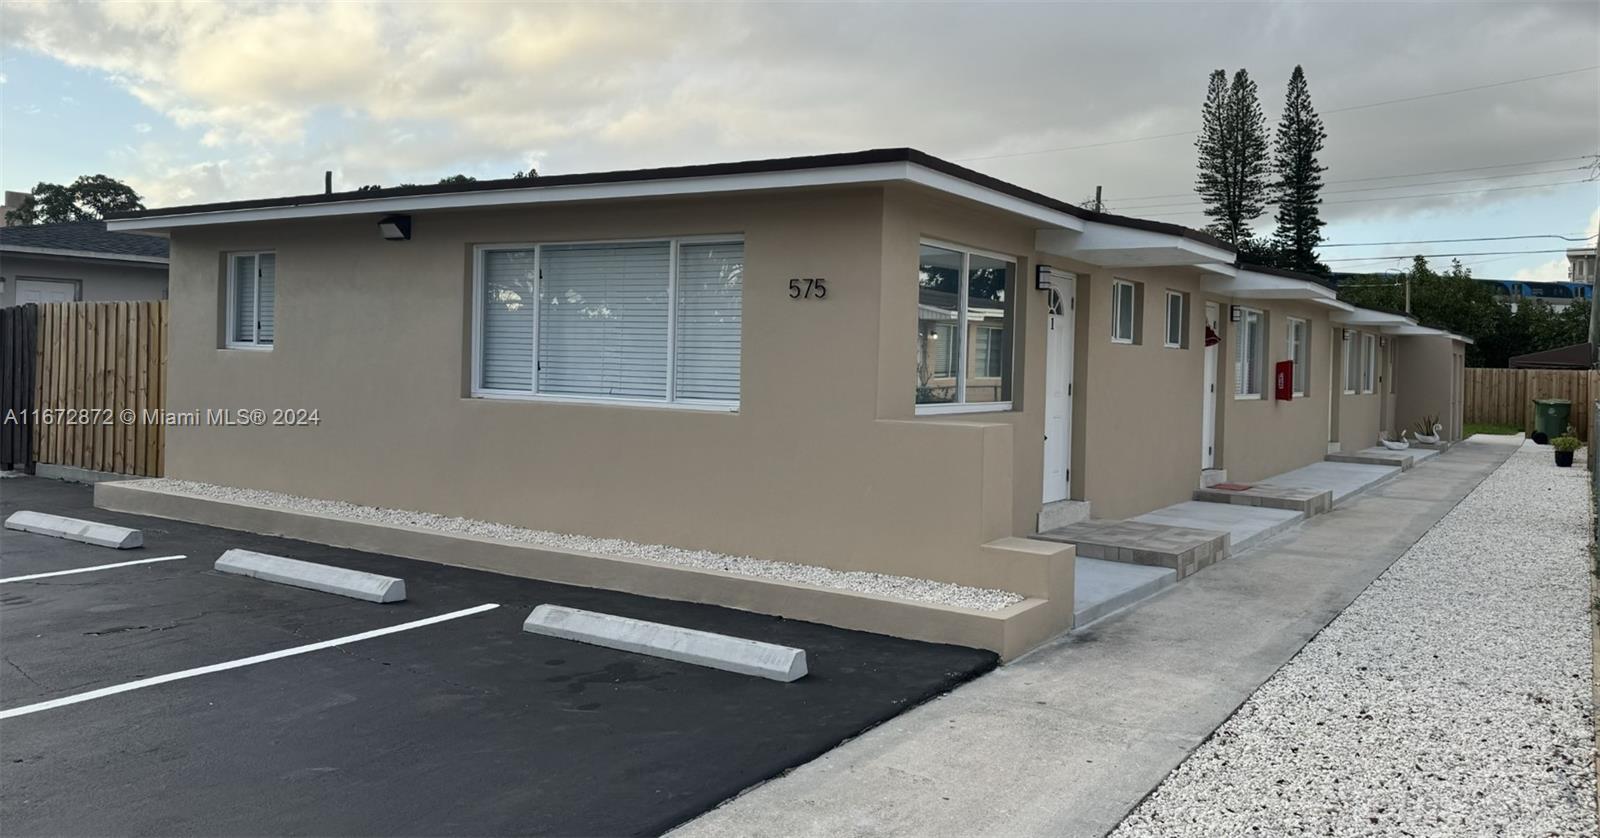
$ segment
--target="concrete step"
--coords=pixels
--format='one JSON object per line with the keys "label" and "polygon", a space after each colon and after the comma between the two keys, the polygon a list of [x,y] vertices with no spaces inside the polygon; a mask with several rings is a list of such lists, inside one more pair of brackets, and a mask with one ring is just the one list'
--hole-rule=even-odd
{"label": "concrete step", "polygon": [[1063,500],[1044,505],[1038,517],[1037,530],[1041,532],[1087,520],[1091,517],[1091,505],[1090,501],[1074,500]]}
{"label": "concrete step", "polygon": [[1325,457],[1325,461],[1332,462],[1387,466],[1399,466],[1403,472],[1413,467],[1415,459],[1412,455],[1401,452],[1388,452],[1381,454],[1373,453],[1357,452],[1355,453],[1339,453],[1329,454]]}
{"label": "concrete step", "polygon": [[1303,512],[1264,507],[1194,501],[1186,501],[1133,517],[1132,521],[1228,532],[1230,537],[1230,555],[1236,555],[1257,543],[1295,525],[1307,517]]}
{"label": "concrete step", "polygon": [[1180,579],[1227,557],[1230,549],[1228,532],[1197,529],[1137,521],[1105,520],[1084,521],[1037,534],[1032,538],[1074,544],[1080,557],[1173,569]]}
{"label": "concrete step", "polygon": [[1142,600],[1174,584],[1177,580],[1176,570],[1079,557],[1075,561],[1075,588],[1074,627],[1078,628]]}
{"label": "concrete step", "polygon": [[1272,483],[1256,483],[1242,489],[1229,489],[1217,486],[1196,490],[1193,496],[1196,501],[1231,504],[1297,511],[1304,513],[1308,516],[1325,513],[1333,507],[1333,497],[1331,491],[1297,487],[1276,485]]}

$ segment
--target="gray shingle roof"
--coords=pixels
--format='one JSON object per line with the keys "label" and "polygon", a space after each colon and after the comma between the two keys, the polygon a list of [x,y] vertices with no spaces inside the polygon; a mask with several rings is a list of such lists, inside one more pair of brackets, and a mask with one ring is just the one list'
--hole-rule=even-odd
{"label": "gray shingle roof", "polygon": [[108,232],[104,221],[79,221],[62,223],[0,227],[0,249],[11,247],[37,248],[103,254],[110,258],[126,256],[169,258],[169,241],[163,237],[133,233]]}

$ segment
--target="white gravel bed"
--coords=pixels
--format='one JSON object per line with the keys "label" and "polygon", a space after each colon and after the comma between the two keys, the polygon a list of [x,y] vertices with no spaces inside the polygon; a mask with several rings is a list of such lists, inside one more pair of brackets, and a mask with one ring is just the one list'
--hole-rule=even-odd
{"label": "white gravel bed", "polygon": [[472,519],[296,496],[282,493],[163,478],[143,480],[139,485],[165,491],[263,507],[326,515],[571,550],[733,573],[748,576],[983,611],[1001,610],[1025,599],[1016,593],[910,577],[858,571],[844,571],[815,566],[721,554],[715,552],[550,532]]}
{"label": "white gravel bed", "polygon": [[1550,448],[1527,444],[1495,471],[1259,690],[1114,831],[1112,836],[1594,836],[1596,829],[1591,664],[1588,473],[1581,468],[1557,469]]}

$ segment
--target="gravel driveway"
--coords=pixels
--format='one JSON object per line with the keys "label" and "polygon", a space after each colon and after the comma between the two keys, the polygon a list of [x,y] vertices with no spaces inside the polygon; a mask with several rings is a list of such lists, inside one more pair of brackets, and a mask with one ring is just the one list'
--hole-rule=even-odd
{"label": "gravel driveway", "polygon": [[1449,835],[1594,836],[1596,827],[1589,608],[1587,471],[1554,468],[1550,449],[1527,444],[1456,507],[1258,691],[1112,833],[1116,837],[1193,835]]}

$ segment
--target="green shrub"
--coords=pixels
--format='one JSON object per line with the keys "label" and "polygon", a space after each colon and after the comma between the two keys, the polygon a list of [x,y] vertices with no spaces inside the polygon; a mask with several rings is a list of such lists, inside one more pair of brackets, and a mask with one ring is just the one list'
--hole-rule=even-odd
{"label": "green shrub", "polygon": [[1582,442],[1577,438],[1570,436],[1563,436],[1554,438],[1550,442],[1556,451],[1569,452],[1575,451],[1582,446]]}

